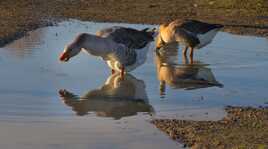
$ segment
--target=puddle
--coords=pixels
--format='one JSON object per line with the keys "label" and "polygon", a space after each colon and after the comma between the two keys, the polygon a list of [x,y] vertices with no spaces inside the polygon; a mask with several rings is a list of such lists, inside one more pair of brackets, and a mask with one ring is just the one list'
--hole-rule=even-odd
{"label": "puddle", "polygon": [[[58,57],[65,44],[70,42],[77,33],[84,32],[94,33],[101,28],[117,25],[127,26],[139,29],[154,26],[148,25],[105,23],[82,22],[74,20],[67,22],[63,22],[56,26],[43,28],[30,32],[27,36],[12,43],[0,49],[0,65],[1,69],[0,78],[0,119],[6,121],[1,124],[0,129],[8,129],[15,130],[10,133],[9,138],[24,144],[23,148],[36,148],[39,143],[30,143],[30,139],[15,137],[25,133],[31,138],[39,133],[45,133],[38,138],[47,141],[43,143],[52,148],[65,148],[69,145],[64,145],[64,138],[82,148],[94,147],[105,148],[112,145],[116,148],[134,148],[138,143],[141,148],[162,148],[168,144],[170,148],[179,146],[160,133],[147,122],[152,117],[203,120],[214,120],[221,119],[224,114],[223,107],[227,105],[240,106],[262,106],[268,99],[267,93],[268,83],[267,79],[268,69],[268,39],[251,36],[238,36],[223,32],[219,33],[211,44],[195,53],[195,65],[190,65],[182,59],[181,50],[177,53],[154,52],[154,44],[152,44],[146,63],[134,71],[122,82],[116,75],[112,76],[108,67],[103,61],[82,52],[67,63],[59,63]],[[10,148],[14,147],[10,141],[1,141],[0,143]],[[69,95],[67,99],[60,96],[61,91]],[[27,134],[26,130],[33,130],[37,132]],[[58,123],[64,127],[53,127]],[[27,129],[19,131],[24,125]],[[0,134],[0,139],[6,136]],[[54,140],[48,136],[54,135]],[[65,131],[67,136],[62,137]],[[36,126],[36,121],[41,126]]]}

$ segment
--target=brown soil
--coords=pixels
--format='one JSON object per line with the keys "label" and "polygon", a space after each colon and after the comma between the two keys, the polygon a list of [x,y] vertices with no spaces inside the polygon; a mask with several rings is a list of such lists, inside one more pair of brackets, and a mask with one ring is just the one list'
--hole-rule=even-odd
{"label": "brown soil", "polygon": [[210,148],[214,149],[218,148],[223,149],[227,148],[230,149],[257,149],[257,148],[261,149],[268,148],[268,108],[249,108],[231,107],[227,107],[226,110],[228,114],[225,118],[219,121],[194,121],[162,119],[156,119],[151,122],[156,125],[156,127],[167,133],[171,138],[186,144],[184,145],[196,149]]}
{"label": "brown soil", "polygon": [[0,47],[19,37],[23,36],[26,32],[43,26],[52,25],[51,23],[62,19],[73,18],[83,20],[121,22],[159,24],[180,18],[180,19],[191,18],[216,23],[220,23],[226,25],[225,31],[235,32],[241,34],[251,34],[263,36],[268,36],[268,0],[224,0],[226,1],[218,0],[153,0],[44,0],[9,0],[7,1],[0,1]]}

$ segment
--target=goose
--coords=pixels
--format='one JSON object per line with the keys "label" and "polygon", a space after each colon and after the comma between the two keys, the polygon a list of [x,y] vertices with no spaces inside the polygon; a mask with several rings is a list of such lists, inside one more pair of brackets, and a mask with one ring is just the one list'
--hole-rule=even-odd
{"label": "goose", "polygon": [[101,57],[108,65],[112,69],[112,74],[116,72],[120,73],[122,78],[124,75],[124,73],[129,72],[141,65],[146,61],[149,45],[154,39],[156,35],[155,29],[146,28],[142,30],[138,30],[130,28],[123,27],[117,26],[112,27],[103,29],[99,31],[95,35],[87,33],[81,33],[75,37],[73,41],[65,47],[59,58],[63,62],[67,62],[71,58],[75,56],[82,50],[94,56]]}
{"label": "goose", "polygon": [[224,25],[216,24],[212,24],[203,22],[196,20],[175,20],[170,23],[165,24],[161,24],[159,28],[159,34],[157,38],[156,46],[158,49],[162,46],[167,43],[176,42],[185,45],[185,48],[183,49],[183,53],[186,57],[188,48],[190,49],[190,57],[192,62],[194,51],[194,49],[199,49],[207,45],[212,42],[213,39],[218,32],[223,26]]}
{"label": "goose", "polygon": [[207,66],[207,65],[200,62],[195,62],[191,64],[186,56],[183,56],[182,63],[183,64],[179,64],[178,61],[177,52],[178,54],[177,44],[171,43],[162,46],[160,50],[156,50],[155,56],[155,60],[158,80],[160,81],[160,95],[164,95],[165,91],[166,85],[168,85],[173,88],[178,89],[192,90],[195,89],[213,87],[213,86],[218,87],[223,87],[223,85],[217,81],[211,69],[205,66]]}
{"label": "goose", "polygon": [[143,80],[140,80],[130,74],[126,74],[124,79],[121,79],[120,74],[116,73],[110,75],[105,82],[101,87],[96,89],[90,90],[85,94],[81,96],[78,96],[69,91],[65,89],[59,90],[59,94],[60,98],[67,107],[72,107],[72,109],[77,115],[82,116],[86,115],[90,112],[95,112],[97,116],[106,117],[112,117],[115,119],[119,119],[123,117],[136,115],[139,112],[145,112],[149,114],[153,114],[155,109],[150,105],[148,97],[146,91],[146,86]]}

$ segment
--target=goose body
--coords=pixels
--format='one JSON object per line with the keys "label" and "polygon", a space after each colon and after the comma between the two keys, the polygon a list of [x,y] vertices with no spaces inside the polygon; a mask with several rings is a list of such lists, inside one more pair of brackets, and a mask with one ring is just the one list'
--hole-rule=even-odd
{"label": "goose body", "polygon": [[149,31],[148,29],[140,30],[116,26],[108,28],[98,31],[95,35],[84,33],[80,34],[75,38],[73,42],[66,46],[60,58],[61,61],[68,61],[72,57],[78,54],[81,49],[92,55],[102,57],[103,61],[104,59],[108,65],[112,70],[112,72],[120,72],[123,76],[124,72],[129,72],[133,70],[144,63],[146,60],[150,42],[152,42],[154,38],[154,31]]}
{"label": "goose body", "polygon": [[[148,32],[146,31],[147,29],[140,31],[130,28],[121,27],[117,26],[113,26],[115,27],[108,28],[101,30],[96,33],[97,36],[110,39],[119,44],[124,46],[125,48],[124,52],[120,54],[124,54],[124,60],[125,69],[127,72],[131,71],[135,69],[139,66],[145,63],[146,60],[149,47],[151,41],[153,41],[153,32]],[[105,60],[110,68],[119,72],[121,71],[121,68],[122,62],[121,62],[115,58],[116,56],[112,54]]]}
{"label": "goose body", "polygon": [[164,24],[160,25],[160,29],[157,43],[156,47],[159,48],[165,44],[173,42],[177,42],[181,44],[185,45],[184,53],[186,56],[187,52],[187,50],[189,47],[191,51],[190,55],[192,59],[193,53],[193,49],[198,49],[203,47],[207,45],[211,42],[218,32],[223,26],[224,25],[216,24],[211,24],[195,20],[184,20],[182,21],[176,20],[168,24]]}

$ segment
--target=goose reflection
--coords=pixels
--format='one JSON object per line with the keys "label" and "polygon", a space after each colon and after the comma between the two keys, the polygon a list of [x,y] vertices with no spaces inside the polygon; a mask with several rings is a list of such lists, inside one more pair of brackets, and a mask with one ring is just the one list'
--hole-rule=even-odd
{"label": "goose reflection", "polygon": [[95,112],[97,116],[106,117],[111,117],[115,119],[119,119],[123,117],[136,115],[138,112],[142,112],[153,113],[153,107],[149,104],[147,95],[145,89],[145,85],[144,81],[136,79],[133,75],[127,74],[125,78],[121,79],[119,74],[113,74],[108,78],[103,86],[98,89],[88,91],[86,94],[80,97],[64,89],[60,90],[59,93],[61,98],[66,105],[72,107],[72,109],[77,115],[82,116],[87,114],[90,112]]}
{"label": "goose reflection", "polygon": [[205,67],[209,65],[202,64],[201,62],[194,62],[189,63],[187,56],[183,56],[182,60],[182,64],[178,65],[178,48],[177,50],[178,45],[176,43],[172,43],[167,45],[166,45],[159,49],[156,49],[156,59],[155,57],[158,78],[160,82],[160,94],[163,95],[165,94],[166,86],[166,84],[173,88],[178,89],[192,90],[193,89],[205,88],[215,86],[219,87],[223,87],[223,85],[217,81],[216,80],[211,70],[212,69]]}

